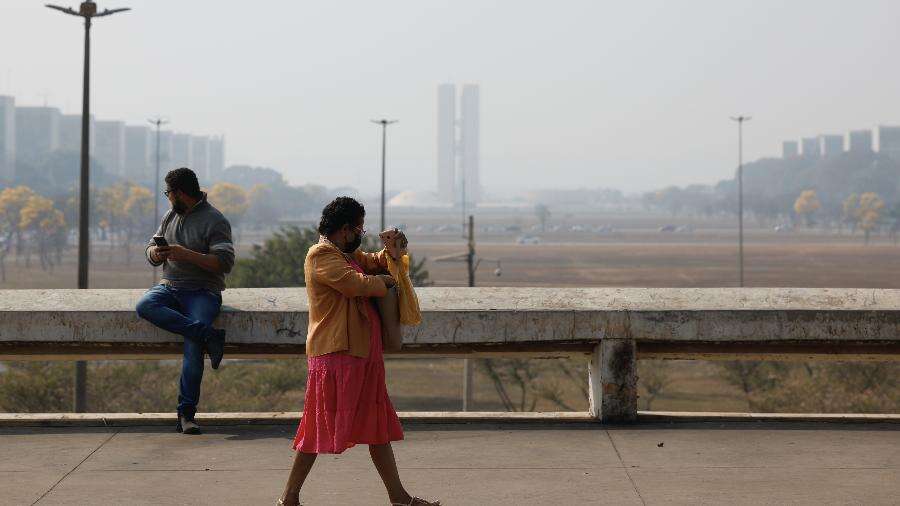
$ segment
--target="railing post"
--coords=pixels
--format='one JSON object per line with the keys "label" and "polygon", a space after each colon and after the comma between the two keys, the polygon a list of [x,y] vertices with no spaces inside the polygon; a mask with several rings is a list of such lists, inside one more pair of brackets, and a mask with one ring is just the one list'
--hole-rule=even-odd
{"label": "railing post", "polygon": [[87,411],[87,361],[75,361],[75,367],[73,399],[73,411],[77,413],[82,413]]}
{"label": "railing post", "polygon": [[610,339],[604,338],[594,347],[589,367],[589,392],[590,412],[592,416],[604,422],[626,422],[635,421],[637,417],[637,394],[636,349],[634,339]]}
{"label": "railing post", "polygon": [[473,386],[474,368],[473,359],[468,359],[463,359],[463,368],[464,366],[463,376],[462,411],[466,412],[471,410],[473,405]]}

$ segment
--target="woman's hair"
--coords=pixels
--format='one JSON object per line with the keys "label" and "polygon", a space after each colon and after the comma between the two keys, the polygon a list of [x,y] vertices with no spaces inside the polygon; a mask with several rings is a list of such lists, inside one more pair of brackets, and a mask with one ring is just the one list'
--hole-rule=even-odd
{"label": "woman's hair", "polygon": [[354,199],[350,197],[338,197],[323,208],[321,219],[318,228],[318,232],[325,237],[341,229],[344,225],[356,226],[365,216],[365,210],[364,206]]}
{"label": "woman's hair", "polygon": [[202,195],[196,174],[188,168],[183,167],[170,171],[164,178],[169,190],[178,190],[193,198],[200,199]]}

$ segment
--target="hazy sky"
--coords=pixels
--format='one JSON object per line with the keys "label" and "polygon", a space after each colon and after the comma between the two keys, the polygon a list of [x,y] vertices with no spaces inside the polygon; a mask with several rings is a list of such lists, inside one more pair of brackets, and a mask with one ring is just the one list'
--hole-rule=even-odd
{"label": "hazy sky", "polygon": [[[900,122],[900,1],[743,1],[645,0],[641,1],[407,0],[307,2],[300,1],[99,0],[100,8],[130,6],[134,11],[98,20],[94,27],[93,110],[97,117],[140,123],[155,113],[171,117],[173,129],[202,134],[226,134],[228,162],[271,166],[282,170],[290,181],[375,188],[379,178],[380,133],[368,119],[384,115],[401,121],[389,131],[389,188],[431,189],[435,184],[436,85],[445,81],[480,83],[482,103],[482,180],[494,193],[541,187],[614,187],[636,192],[671,184],[710,183],[732,174],[736,163],[736,129],[728,115],[752,114],[744,135],[747,159],[779,154],[781,140]],[[38,0],[1,0],[0,5],[0,93],[13,94],[24,105],[56,104],[67,112],[79,112],[83,28],[77,19],[44,8]]]}

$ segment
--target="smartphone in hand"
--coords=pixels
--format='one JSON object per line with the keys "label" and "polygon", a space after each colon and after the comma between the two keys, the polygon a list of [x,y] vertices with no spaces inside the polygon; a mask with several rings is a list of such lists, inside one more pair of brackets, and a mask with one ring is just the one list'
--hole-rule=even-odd
{"label": "smartphone in hand", "polygon": [[152,240],[157,247],[168,247],[169,245],[165,238],[162,236],[153,236]]}

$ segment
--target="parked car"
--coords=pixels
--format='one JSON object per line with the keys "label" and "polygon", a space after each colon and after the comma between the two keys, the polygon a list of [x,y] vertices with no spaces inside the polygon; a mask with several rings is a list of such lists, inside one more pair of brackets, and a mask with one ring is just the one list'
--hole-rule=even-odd
{"label": "parked car", "polygon": [[536,236],[521,236],[516,239],[517,244],[523,245],[527,245],[540,244],[542,239]]}

